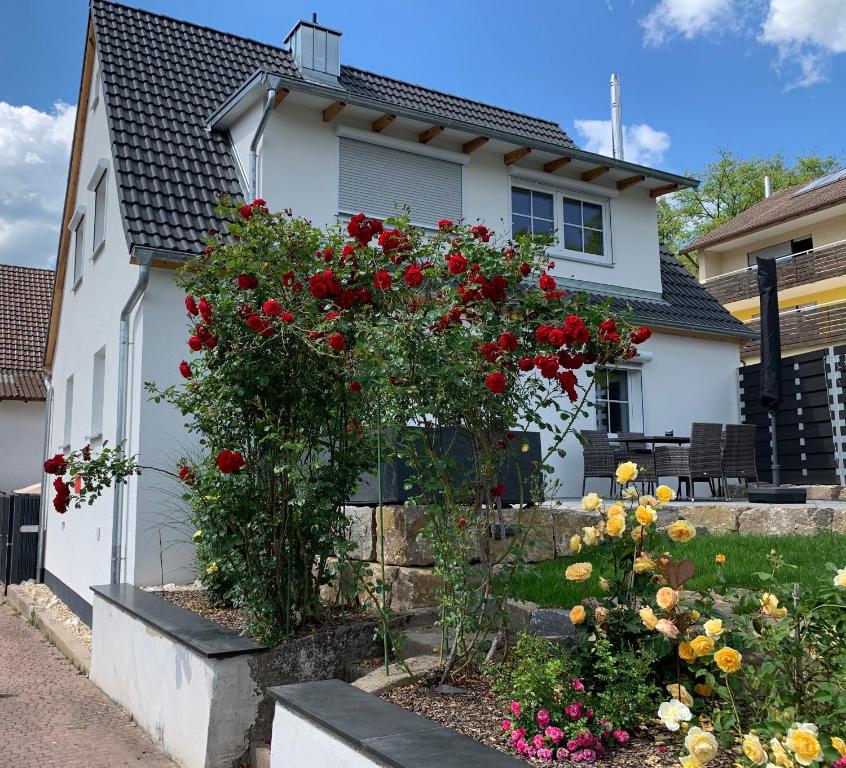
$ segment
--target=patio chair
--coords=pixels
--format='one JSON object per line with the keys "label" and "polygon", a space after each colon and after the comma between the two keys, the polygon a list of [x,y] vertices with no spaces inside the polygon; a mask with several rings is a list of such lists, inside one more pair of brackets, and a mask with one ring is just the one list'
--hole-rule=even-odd
{"label": "patio chair", "polygon": [[615,472],[617,465],[615,449],[610,442],[607,433],[603,430],[579,430],[584,441],[583,446],[584,468],[582,492],[583,497],[586,491],[586,483],[588,478],[611,479],[611,492],[613,496],[616,486]]}
{"label": "patio chair", "polygon": [[685,483],[688,498],[693,502],[695,493],[694,484],[698,482],[708,482],[713,496],[716,497],[720,491],[720,481],[725,488],[722,461],[722,424],[706,423],[692,423],[690,446],[657,446],[655,452],[655,468],[658,477],[678,477],[678,490],[680,494],[682,481]]}
{"label": "patio chair", "polygon": [[[617,462],[633,461],[639,466],[639,472],[637,482],[642,484],[643,491],[647,493],[654,492],[657,476],[655,470],[655,457],[653,451],[648,444],[644,442],[630,442],[622,443],[616,450]],[[618,438],[628,440],[645,436],[640,432],[618,432]]]}
{"label": "patio chair", "polygon": [[759,482],[757,470],[755,445],[756,437],[756,426],[752,424],[728,424],[725,429],[725,438],[723,452],[723,478],[736,478],[748,487],[749,481]]}

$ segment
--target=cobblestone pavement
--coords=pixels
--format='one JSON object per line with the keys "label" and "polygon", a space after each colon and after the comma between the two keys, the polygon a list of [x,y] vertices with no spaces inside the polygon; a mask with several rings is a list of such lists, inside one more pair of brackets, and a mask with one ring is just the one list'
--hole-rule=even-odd
{"label": "cobblestone pavement", "polygon": [[0,764],[5,768],[114,768],[125,766],[140,768],[175,768],[174,764],[160,751],[134,723],[89,680],[81,674],[33,627],[7,605],[0,605]]}

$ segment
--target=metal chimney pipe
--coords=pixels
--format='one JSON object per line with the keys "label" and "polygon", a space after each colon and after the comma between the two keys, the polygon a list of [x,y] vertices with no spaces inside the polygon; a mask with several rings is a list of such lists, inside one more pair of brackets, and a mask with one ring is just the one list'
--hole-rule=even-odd
{"label": "metal chimney pipe", "polygon": [[612,143],[612,156],[616,159],[624,160],[622,110],[620,80],[617,74],[613,73],[610,80],[611,90]]}
{"label": "metal chimney pipe", "polygon": [[769,175],[765,175],[764,180],[764,192],[765,198],[769,198],[772,192],[771,185],[771,179]]}

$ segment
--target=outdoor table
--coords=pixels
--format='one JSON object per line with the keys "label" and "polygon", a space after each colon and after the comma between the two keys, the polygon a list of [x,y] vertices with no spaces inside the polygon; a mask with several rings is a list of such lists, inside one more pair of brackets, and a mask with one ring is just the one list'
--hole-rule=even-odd
{"label": "outdoor table", "polygon": [[639,435],[637,436],[610,438],[611,442],[623,443],[627,445],[637,443],[646,443],[651,444],[653,452],[656,444],[673,445],[685,445],[690,443],[690,436],[645,435]]}

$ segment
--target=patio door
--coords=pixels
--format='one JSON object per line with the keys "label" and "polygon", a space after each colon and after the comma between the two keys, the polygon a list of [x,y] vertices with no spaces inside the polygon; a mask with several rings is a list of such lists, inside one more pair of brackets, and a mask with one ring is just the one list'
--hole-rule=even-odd
{"label": "patio door", "polygon": [[623,432],[643,432],[643,413],[641,375],[639,370],[628,368],[597,368],[595,372],[595,395],[597,428],[605,431],[609,434],[617,434]]}

